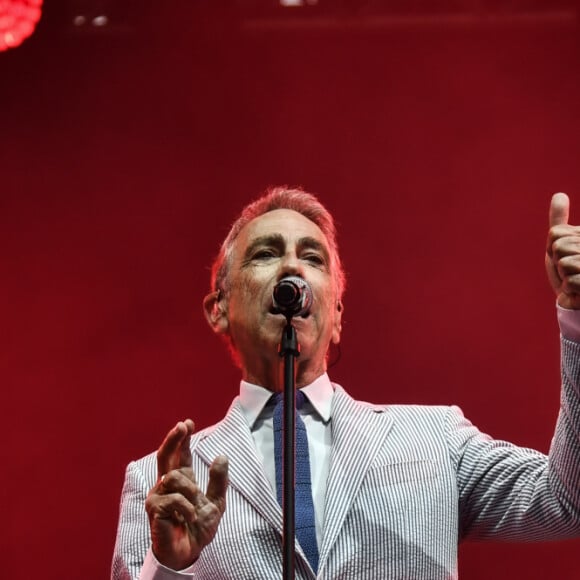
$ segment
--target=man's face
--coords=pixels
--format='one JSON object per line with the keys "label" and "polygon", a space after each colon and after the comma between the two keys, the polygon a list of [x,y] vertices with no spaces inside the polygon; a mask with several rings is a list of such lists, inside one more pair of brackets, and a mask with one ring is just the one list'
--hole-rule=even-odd
{"label": "man's face", "polygon": [[313,305],[308,316],[293,319],[301,349],[298,365],[297,382],[306,385],[326,370],[326,354],[330,341],[339,342],[341,314],[332,260],[327,239],[317,225],[299,213],[292,210],[280,209],[265,214],[251,221],[243,228],[235,242],[229,278],[229,291],[224,300],[224,326],[222,331],[228,334],[239,357],[245,380],[276,389],[275,380],[281,360],[277,351],[285,321],[284,315],[273,313],[272,292],[275,284],[286,275],[302,276],[310,285],[313,293]]}

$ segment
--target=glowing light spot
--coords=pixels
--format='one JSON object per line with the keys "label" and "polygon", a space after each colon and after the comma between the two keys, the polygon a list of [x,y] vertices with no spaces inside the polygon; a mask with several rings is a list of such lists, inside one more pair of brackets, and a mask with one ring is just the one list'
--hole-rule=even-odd
{"label": "glowing light spot", "polygon": [[0,0],[0,51],[6,50],[18,46],[27,38],[32,35],[41,17],[43,0]]}
{"label": "glowing light spot", "polygon": [[318,4],[318,0],[279,0],[280,5],[284,7],[293,7],[310,6],[314,6]]}
{"label": "glowing light spot", "polygon": [[87,18],[83,15],[78,15],[73,18],[73,24],[76,26],[82,26],[86,24],[87,20]]}
{"label": "glowing light spot", "polygon": [[102,27],[107,25],[108,23],[108,17],[105,15],[101,15],[94,17],[92,21],[93,26],[98,27]]}

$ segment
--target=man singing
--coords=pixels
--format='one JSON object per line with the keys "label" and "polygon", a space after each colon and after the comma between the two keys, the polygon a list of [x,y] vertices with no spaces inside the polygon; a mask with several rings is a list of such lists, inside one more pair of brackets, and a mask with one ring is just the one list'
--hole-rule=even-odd
{"label": "man singing", "polygon": [[286,318],[273,307],[273,287],[287,276],[303,278],[312,290],[312,307],[294,321],[301,349],[297,364],[297,429],[304,431],[307,493],[296,495],[296,578],[334,580],[369,579],[444,580],[457,578],[457,546],[462,539],[550,540],[580,536],[580,228],[568,225],[568,197],[559,193],[552,197],[546,259],[547,275],[556,293],[562,341],[562,404],[549,456],[489,438],[465,419],[457,407],[407,405],[374,405],[354,400],[326,375],[328,345],[340,341],[345,277],[338,251],[333,217],[311,193],[277,187],[246,207],[231,229],[214,264],[210,292],[204,300],[205,315],[213,331],[224,338],[242,374],[240,391],[222,422],[196,433],[191,419],[180,422],[168,433],[157,453],[128,464],[112,570],[112,579],[273,579],[282,577],[282,513],[280,503],[279,433],[281,365],[278,347]]}

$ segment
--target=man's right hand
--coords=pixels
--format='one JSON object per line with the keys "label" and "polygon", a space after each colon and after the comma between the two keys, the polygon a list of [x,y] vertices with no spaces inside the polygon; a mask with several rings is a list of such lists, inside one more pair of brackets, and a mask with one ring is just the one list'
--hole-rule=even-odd
{"label": "man's right hand", "polygon": [[167,435],[157,452],[158,480],[155,486],[150,490],[145,505],[149,517],[153,552],[158,561],[166,567],[176,570],[185,569],[196,561],[204,547],[211,542],[216,533],[222,516],[225,510],[228,479],[228,459],[222,455],[215,459],[210,468],[208,487],[205,494],[199,489],[192,467],[192,457],[190,449],[190,439],[194,429],[194,423],[190,418],[178,423]]}

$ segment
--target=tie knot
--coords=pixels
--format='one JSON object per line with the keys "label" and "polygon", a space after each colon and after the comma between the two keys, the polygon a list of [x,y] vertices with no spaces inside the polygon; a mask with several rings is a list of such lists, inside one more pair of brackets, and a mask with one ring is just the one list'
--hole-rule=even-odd
{"label": "tie knot", "polygon": [[[300,390],[296,390],[296,408],[300,410],[305,402],[306,402],[307,398],[305,394]],[[275,402],[276,406],[282,406],[284,397],[284,393],[275,393],[272,398]]]}
{"label": "tie knot", "polygon": [[306,396],[301,390],[297,390],[296,393],[296,405],[297,409],[301,409],[306,400]]}

